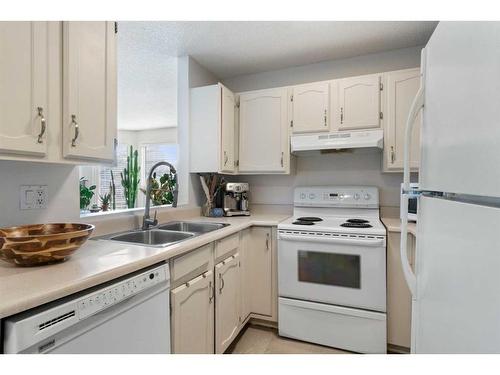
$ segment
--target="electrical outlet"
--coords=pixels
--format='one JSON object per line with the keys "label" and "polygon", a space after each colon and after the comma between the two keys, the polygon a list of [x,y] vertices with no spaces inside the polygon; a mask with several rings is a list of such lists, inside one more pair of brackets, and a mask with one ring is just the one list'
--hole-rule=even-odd
{"label": "electrical outlet", "polygon": [[47,208],[48,200],[48,185],[21,185],[20,188],[20,209],[24,210],[31,209],[43,209]]}

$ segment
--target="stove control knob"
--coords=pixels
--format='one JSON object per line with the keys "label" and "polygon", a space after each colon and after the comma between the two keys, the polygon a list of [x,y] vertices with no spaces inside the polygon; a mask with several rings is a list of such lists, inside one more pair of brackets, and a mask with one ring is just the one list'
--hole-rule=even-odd
{"label": "stove control knob", "polygon": [[301,193],[300,195],[300,199],[305,199],[306,198],[306,194],[305,193]]}
{"label": "stove control knob", "polygon": [[367,193],[364,195],[364,198],[365,200],[369,200],[371,197],[371,195]]}
{"label": "stove control knob", "polygon": [[360,199],[360,195],[357,193],[355,193],[353,197],[354,197],[355,200],[359,200]]}

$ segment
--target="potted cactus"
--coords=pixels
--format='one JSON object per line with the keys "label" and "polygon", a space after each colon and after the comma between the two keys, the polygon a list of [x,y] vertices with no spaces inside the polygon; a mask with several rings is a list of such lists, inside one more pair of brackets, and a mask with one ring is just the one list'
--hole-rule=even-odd
{"label": "potted cactus", "polygon": [[121,177],[121,183],[124,189],[124,193],[126,202],[128,208],[134,208],[135,206],[139,184],[140,180],[139,179],[140,168],[138,164],[138,151],[136,150],[134,151],[132,146],[130,146],[129,154],[127,157],[127,167],[120,173]]}
{"label": "potted cactus", "polygon": [[99,195],[99,196],[101,203],[101,210],[104,212],[109,210],[109,207],[111,199],[111,192],[110,192],[103,195]]}

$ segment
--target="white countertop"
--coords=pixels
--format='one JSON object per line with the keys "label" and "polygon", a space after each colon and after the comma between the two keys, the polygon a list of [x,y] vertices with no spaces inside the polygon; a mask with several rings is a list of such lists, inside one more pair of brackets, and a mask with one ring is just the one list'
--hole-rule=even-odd
{"label": "white countertop", "polygon": [[195,217],[190,218],[191,221],[208,221],[229,223],[230,225],[222,229],[207,233],[165,248],[154,248],[110,241],[89,240],[66,262],[46,266],[34,267],[18,267],[5,262],[0,262],[0,319],[9,316],[103,283],[195,249],[205,244],[219,239],[240,231],[251,226],[276,226],[281,221],[287,218],[289,214],[254,214],[248,217],[217,218]]}
{"label": "white countertop", "polygon": [[[401,232],[401,222],[400,218],[388,217],[382,217],[381,220],[389,232]],[[417,224],[413,222],[409,222],[408,225],[408,232],[416,237],[417,233]]]}

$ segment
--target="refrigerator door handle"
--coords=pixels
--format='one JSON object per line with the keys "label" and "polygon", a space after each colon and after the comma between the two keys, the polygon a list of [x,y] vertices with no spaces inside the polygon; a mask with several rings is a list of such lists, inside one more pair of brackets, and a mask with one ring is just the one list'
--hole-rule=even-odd
{"label": "refrigerator door handle", "polygon": [[414,298],[416,294],[416,277],[410,266],[407,253],[408,219],[408,200],[410,192],[410,157],[411,139],[416,118],[424,105],[425,61],[425,49],[422,49],[421,64],[422,69],[421,78],[421,84],[419,89],[410,108],[409,114],[407,120],[405,132],[404,157],[403,168],[403,183],[401,205],[401,233],[400,254],[403,272],[405,278],[410,291]]}

